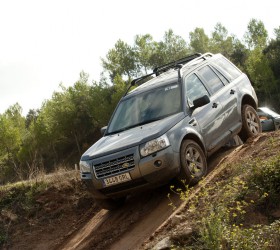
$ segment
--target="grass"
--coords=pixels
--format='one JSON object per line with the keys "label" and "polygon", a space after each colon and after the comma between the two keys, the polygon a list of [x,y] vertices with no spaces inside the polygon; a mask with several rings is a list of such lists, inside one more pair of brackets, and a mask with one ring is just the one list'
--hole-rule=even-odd
{"label": "grass", "polygon": [[[232,164],[225,167],[226,175],[224,172],[209,183],[205,185],[202,180],[199,184],[201,188],[197,195],[188,202],[185,216],[193,228],[194,234],[189,240],[175,238],[173,248],[176,249],[237,249],[248,250],[280,249],[280,220],[272,215],[272,211],[276,209],[280,210],[280,155],[264,160],[255,159],[248,163],[242,163],[238,165]],[[187,187],[186,191],[178,190],[182,200],[187,200],[192,190]],[[228,178],[224,178],[225,174]]]}
{"label": "grass", "polygon": [[0,189],[0,210],[1,212],[0,217],[1,221],[0,232],[0,246],[7,242],[9,234],[11,224],[21,219],[21,217],[28,217],[34,213],[38,207],[36,206],[35,199],[36,195],[46,188],[47,186],[45,182],[34,182],[27,181],[29,182],[20,182],[3,186]]}

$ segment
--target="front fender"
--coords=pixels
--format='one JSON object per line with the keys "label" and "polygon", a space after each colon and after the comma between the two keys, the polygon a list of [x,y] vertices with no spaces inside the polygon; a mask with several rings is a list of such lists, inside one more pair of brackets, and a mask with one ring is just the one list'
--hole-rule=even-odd
{"label": "front fender", "polygon": [[196,141],[201,147],[206,155],[206,150],[204,140],[197,130],[199,128],[197,124],[197,129],[189,124],[189,119],[184,119],[169,131],[167,133],[168,138],[169,138],[171,146],[173,147],[173,151],[180,153],[181,145],[183,140],[187,139],[192,139]]}

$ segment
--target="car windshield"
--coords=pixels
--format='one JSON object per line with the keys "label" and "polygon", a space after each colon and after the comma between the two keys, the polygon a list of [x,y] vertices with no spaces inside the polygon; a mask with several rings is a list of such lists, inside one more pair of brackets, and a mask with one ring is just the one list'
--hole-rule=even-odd
{"label": "car windshield", "polygon": [[158,120],[162,119],[166,117],[177,113],[182,110],[181,87],[178,83],[175,83],[167,85],[154,89],[150,90],[123,100],[119,104],[109,125],[107,130],[107,134],[111,134],[119,132],[138,126]]}

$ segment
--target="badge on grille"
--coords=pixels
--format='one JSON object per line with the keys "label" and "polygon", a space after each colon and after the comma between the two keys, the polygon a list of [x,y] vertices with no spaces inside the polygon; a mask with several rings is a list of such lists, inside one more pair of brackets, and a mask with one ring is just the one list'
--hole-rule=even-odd
{"label": "badge on grille", "polygon": [[129,163],[125,163],[123,164],[122,165],[123,168],[127,168],[131,165]]}

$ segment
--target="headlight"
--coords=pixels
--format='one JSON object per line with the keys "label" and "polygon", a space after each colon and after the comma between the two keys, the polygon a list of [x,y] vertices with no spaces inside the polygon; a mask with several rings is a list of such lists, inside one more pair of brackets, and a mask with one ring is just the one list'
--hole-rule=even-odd
{"label": "headlight", "polygon": [[140,153],[142,157],[144,157],[153,153],[161,150],[169,146],[170,144],[168,139],[166,135],[162,135],[162,136],[158,138],[145,143],[145,144],[140,145]]}
{"label": "headlight", "polygon": [[90,170],[90,166],[87,162],[83,161],[80,161],[79,166],[80,164],[80,172],[87,173],[92,172]]}

